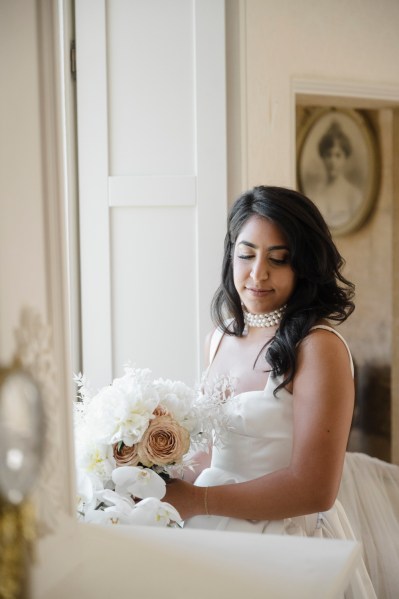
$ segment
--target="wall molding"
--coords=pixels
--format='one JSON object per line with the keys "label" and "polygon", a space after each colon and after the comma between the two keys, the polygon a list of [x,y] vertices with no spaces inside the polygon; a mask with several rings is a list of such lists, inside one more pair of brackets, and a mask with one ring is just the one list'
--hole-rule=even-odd
{"label": "wall molding", "polygon": [[326,97],[330,100],[333,98],[343,98],[357,101],[361,101],[362,107],[365,108],[364,101],[372,108],[389,106],[394,107],[399,105],[399,86],[390,84],[384,84],[365,82],[347,81],[299,78],[293,78],[291,87],[293,93],[297,96],[307,96],[311,95],[315,96]]}

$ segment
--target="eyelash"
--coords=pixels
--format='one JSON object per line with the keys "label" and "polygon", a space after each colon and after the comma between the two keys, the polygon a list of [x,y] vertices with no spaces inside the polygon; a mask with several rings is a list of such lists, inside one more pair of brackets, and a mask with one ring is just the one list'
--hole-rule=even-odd
{"label": "eyelash", "polygon": [[283,265],[288,263],[289,261],[288,257],[281,259],[269,258],[270,261],[275,264],[279,265]]}
{"label": "eyelash", "polygon": [[[278,259],[270,257],[269,260],[272,264],[280,266],[283,265],[287,264],[289,261],[288,257],[282,259]],[[238,258],[244,260],[249,260],[255,257],[256,256],[250,255],[238,255]]]}

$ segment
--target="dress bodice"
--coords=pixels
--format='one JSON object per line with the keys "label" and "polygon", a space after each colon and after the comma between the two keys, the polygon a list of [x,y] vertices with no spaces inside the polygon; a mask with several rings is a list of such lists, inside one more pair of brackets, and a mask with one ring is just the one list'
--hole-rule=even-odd
{"label": "dress bodice", "polygon": [[276,398],[272,393],[281,380],[269,376],[266,386],[264,390],[243,392],[229,399],[225,405],[226,421],[225,428],[213,448],[211,468],[218,468],[228,471],[240,480],[249,480],[263,475],[288,465],[291,456],[293,428],[292,409],[292,395],[284,389],[280,390]]}
{"label": "dress bodice", "polygon": [[[288,466],[291,458],[293,435],[293,396],[287,389],[283,388],[274,395],[275,388],[282,382],[282,377],[274,377],[271,373],[264,389],[252,391],[243,392],[228,399],[224,407],[226,418],[225,430],[213,448],[211,465],[210,470],[215,469],[227,472],[236,481],[250,480]],[[212,363],[224,333],[217,328],[212,338],[210,348],[210,364]],[[353,370],[353,365],[348,346],[339,333],[326,325],[317,325],[313,328],[321,328],[331,331],[340,337],[347,347]],[[198,481],[198,485],[206,477],[212,476],[211,471],[205,471]],[[210,481],[206,484],[216,484]]]}

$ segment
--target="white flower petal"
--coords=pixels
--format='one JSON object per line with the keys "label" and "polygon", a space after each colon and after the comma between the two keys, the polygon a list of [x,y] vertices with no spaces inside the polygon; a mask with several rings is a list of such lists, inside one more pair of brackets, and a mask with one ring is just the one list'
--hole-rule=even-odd
{"label": "white flower petal", "polygon": [[135,480],[135,473],[138,468],[130,466],[120,466],[122,467],[115,468],[112,473],[112,479],[115,484],[121,487],[127,487],[131,482]]}
{"label": "white flower petal", "polygon": [[160,476],[152,470],[148,469],[142,469],[137,475],[137,479],[131,486],[132,492],[134,496],[144,499],[144,498],[153,497],[159,499],[159,500],[163,498],[166,492],[166,484],[162,477]]}
{"label": "white flower petal", "polygon": [[166,492],[166,483],[157,473],[150,469],[138,467],[127,466],[114,469],[112,474],[112,478],[116,485],[116,491],[121,494],[130,493],[136,497],[143,498],[154,497],[158,499],[162,499]]}
{"label": "white flower petal", "polygon": [[97,524],[107,525],[126,524],[130,524],[130,515],[128,516],[122,512],[114,508],[108,508],[105,510],[89,510],[85,516],[85,522]]}
{"label": "white flower petal", "polygon": [[161,501],[155,498],[147,498],[139,502],[130,516],[130,523],[133,524],[147,525],[161,527],[166,527],[171,521],[175,522],[179,522],[182,520],[179,514],[175,508],[169,504]]}
{"label": "white flower petal", "polygon": [[120,512],[126,515],[129,515],[131,510],[135,507],[135,503],[132,499],[125,496],[121,496],[116,492],[109,489],[105,489],[98,494],[99,498],[106,503],[111,504]]}
{"label": "white flower petal", "polygon": [[94,496],[94,491],[92,482],[90,478],[85,471],[80,468],[76,470],[76,488],[77,494],[81,501],[85,503],[90,503]]}
{"label": "white flower petal", "polygon": [[97,498],[98,494],[104,487],[102,480],[94,474],[89,474],[81,469],[77,469],[77,510],[80,515],[87,513],[88,510],[95,508],[98,502]]}

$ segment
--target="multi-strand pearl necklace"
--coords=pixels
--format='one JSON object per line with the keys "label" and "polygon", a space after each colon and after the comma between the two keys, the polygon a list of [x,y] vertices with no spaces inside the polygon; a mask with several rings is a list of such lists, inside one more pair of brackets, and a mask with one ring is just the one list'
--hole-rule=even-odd
{"label": "multi-strand pearl necklace", "polygon": [[276,325],[280,322],[284,312],[286,308],[286,304],[280,308],[268,313],[260,314],[254,314],[244,311],[243,310],[244,320],[245,324],[249,327],[271,327]]}

